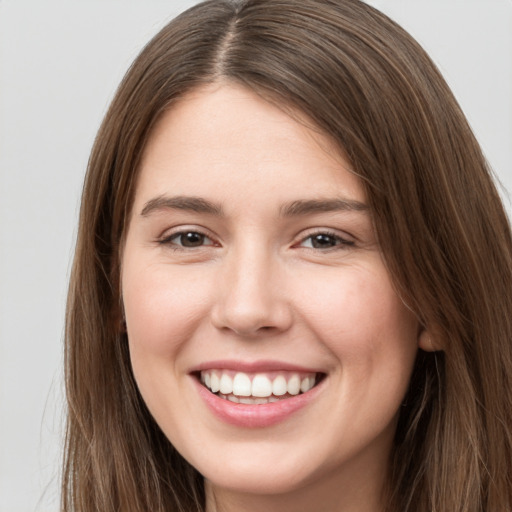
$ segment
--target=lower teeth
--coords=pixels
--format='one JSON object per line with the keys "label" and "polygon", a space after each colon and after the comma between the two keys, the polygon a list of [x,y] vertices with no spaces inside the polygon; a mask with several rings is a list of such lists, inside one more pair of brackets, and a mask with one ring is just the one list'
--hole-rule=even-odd
{"label": "lower teeth", "polygon": [[286,396],[277,397],[273,395],[269,397],[239,397],[232,394],[228,395],[224,395],[220,393],[215,394],[220,398],[225,399],[235,403],[248,404],[264,404],[277,402],[288,397]]}

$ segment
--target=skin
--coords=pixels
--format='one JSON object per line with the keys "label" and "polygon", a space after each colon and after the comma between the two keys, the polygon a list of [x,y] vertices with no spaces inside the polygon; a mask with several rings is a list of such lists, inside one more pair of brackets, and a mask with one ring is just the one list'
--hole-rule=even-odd
{"label": "skin", "polygon": [[[163,432],[186,459],[206,477],[207,511],[315,511],[372,512],[382,510],[382,498],[398,411],[407,388],[418,346],[427,343],[416,319],[397,296],[385,266],[368,209],[340,209],[333,211],[309,211],[283,217],[282,208],[293,201],[341,199],[364,206],[365,196],[359,179],[328,137],[302,123],[243,87],[222,83],[191,92],[159,120],[144,154],[122,260],[122,289],[133,372],[143,397]],[[271,427],[246,428],[225,423],[213,415],[199,396],[191,369],[204,362],[221,359],[244,361],[278,360],[319,370],[327,375],[315,399],[302,409]],[[219,205],[224,215],[166,206],[154,199],[164,196],[199,197]],[[198,245],[184,248],[182,232],[202,232]],[[325,233],[319,248],[312,236]]]}

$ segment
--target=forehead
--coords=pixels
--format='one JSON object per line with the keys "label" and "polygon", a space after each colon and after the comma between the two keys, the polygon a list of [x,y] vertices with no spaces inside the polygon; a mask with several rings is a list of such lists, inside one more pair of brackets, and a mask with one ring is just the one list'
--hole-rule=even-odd
{"label": "forehead", "polygon": [[143,155],[136,194],[136,203],[160,195],[198,195],[202,197],[213,197],[218,201],[233,201],[233,190],[237,191],[239,200],[257,199],[262,195],[283,201],[308,198],[341,196],[359,201],[365,201],[360,181],[351,171],[349,163],[329,137],[314,127],[265,100],[250,90],[240,86],[215,84],[189,93],[162,115],[150,136]]}

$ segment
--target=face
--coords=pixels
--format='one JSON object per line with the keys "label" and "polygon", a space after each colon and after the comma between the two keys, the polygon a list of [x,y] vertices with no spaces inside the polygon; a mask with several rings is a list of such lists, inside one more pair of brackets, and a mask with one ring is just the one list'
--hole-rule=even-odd
{"label": "face", "polygon": [[361,183],[329,139],[242,87],[217,85],[190,93],[163,116],[153,132],[143,158],[122,260],[122,291],[133,371],[142,396],[159,426],[182,455],[206,477],[209,486],[249,493],[283,493],[328,482],[358,484],[365,488],[386,471],[398,411],[407,388],[417,349],[418,323],[395,292],[382,259]]}

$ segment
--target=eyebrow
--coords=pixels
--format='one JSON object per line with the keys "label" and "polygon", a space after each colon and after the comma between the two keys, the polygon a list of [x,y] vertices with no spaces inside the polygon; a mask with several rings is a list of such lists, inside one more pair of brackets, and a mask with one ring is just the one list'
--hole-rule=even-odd
{"label": "eyebrow", "polygon": [[[359,201],[342,198],[333,198],[331,199],[322,199],[296,200],[286,204],[280,208],[280,216],[285,217],[291,217],[326,212],[345,211],[368,212],[369,208],[366,204]],[[224,211],[220,204],[199,197],[189,196],[158,196],[146,202],[141,212],[141,216],[149,216],[151,213],[168,209],[172,209],[189,211],[217,216],[224,216]]]}
{"label": "eyebrow", "polygon": [[316,213],[342,211],[368,212],[369,210],[368,206],[364,203],[354,200],[342,198],[332,198],[334,199],[306,200],[300,200],[294,201],[283,206],[280,210],[281,217],[289,217],[305,215]]}
{"label": "eyebrow", "polygon": [[170,197],[168,196],[159,196],[146,202],[141,212],[141,216],[147,216],[154,212],[168,209],[172,209],[190,211],[198,213],[203,213],[218,216],[222,216],[224,215],[222,207],[218,204],[199,197],[179,196]]}

